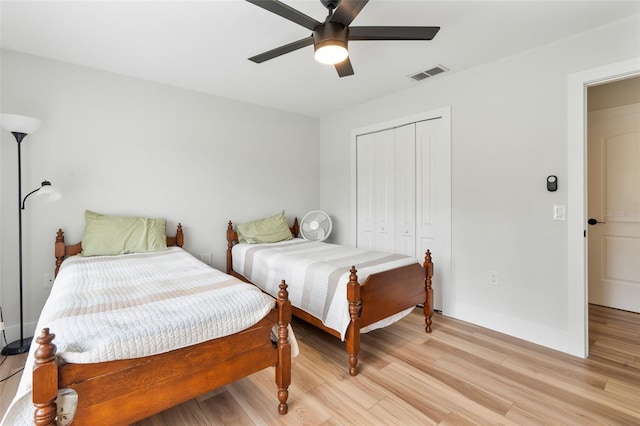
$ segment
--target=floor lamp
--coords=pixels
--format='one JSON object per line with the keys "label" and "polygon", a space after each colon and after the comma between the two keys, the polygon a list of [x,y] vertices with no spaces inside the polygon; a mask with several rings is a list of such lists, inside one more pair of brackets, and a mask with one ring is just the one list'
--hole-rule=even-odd
{"label": "floor lamp", "polygon": [[1,349],[1,355],[14,355],[23,353],[28,351],[31,343],[32,337],[24,338],[23,301],[23,272],[22,227],[22,212],[25,208],[25,203],[28,197],[36,192],[38,197],[43,197],[51,201],[56,201],[61,197],[60,193],[55,190],[49,181],[43,181],[40,187],[32,191],[22,198],[21,155],[21,142],[27,135],[36,131],[40,126],[41,122],[37,119],[20,115],[10,114],[2,114],[0,117],[2,127],[13,134],[18,144],[18,226],[19,248],[19,287],[20,309],[20,339],[10,343]]}

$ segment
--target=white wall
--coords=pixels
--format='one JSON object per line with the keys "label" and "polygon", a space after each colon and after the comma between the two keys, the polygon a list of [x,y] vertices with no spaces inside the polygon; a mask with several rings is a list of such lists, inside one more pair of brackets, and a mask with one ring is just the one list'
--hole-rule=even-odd
{"label": "white wall", "polygon": [[[44,274],[53,270],[55,231],[62,227],[69,243],[80,242],[84,225],[84,210],[89,209],[108,214],[167,217],[169,231],[174,232],[177,222],[184,224],[185,249],[193,254],[212,253],[214,267],[225,269],[226,225],[229,220],[240,223],[286,210],[287,216],[300,215],[319,207],[319,162],[314,162],[318,151],[318,119],[202,94],[9,51],[2,51],[1,111],[32,116],[43,120],[42,128],[23,140],[23,195],[38,187],[43,179],[49,179],[64,195],[60,201],[50,204],[31,196],[23,216],[25,292],[25,329],[32,335],[34,324],[48,293],[43,284]],[[18,338],[17,150],[14,137],[3,129],[0,135],[1,199],[1,296],[9,341]]]}
{"label": "white wall", "polygon": [[[564,351],[571,352],[568,343],[568,312],[572,302],[568,281],[568,245],[567,222],[552,221],[552,206],[567,204],[567,76],[577,71],[640,56],[640,16],[630,18],[463,72],[451,72],[418,84],[412,89],[322,118],[320,126],[321,167],[321,208],[333,215],[335,226],[334,242],[348,244],[353,233],[350,222],[351,212],[350,133],[354,129],[451,105],[452,135],[452,242],[453,278],[450,284],[451,308],[446,314]],[[559,190],[553,193],[546,191],[545,180],[550,173],[559,176]],[[488,285],[488,270],[498,271],[501,276],[500,286],[494,287]]]}

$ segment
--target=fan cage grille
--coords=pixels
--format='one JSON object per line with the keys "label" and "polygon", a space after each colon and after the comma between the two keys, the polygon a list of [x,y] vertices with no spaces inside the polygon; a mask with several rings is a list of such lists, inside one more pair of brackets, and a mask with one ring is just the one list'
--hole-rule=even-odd
{"label": "fan cage grille", "polygon": [[322,241],[329,237],[332,230],[332,221],[327,213],[320,211],[312,211],[305,215],[300,224],[300,233],[303,238],[307,240]]}

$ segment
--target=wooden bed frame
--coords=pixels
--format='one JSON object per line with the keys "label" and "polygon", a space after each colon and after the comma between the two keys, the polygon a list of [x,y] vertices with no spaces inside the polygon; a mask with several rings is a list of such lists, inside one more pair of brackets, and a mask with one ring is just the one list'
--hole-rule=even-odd
{"label": "wooden bed frame", "polygon": [[[425,255],[424,265],[414,264],[369,275],[365,282],[359,284],[355,265],[350,270],[350,274],[346,295],[349,305],[349,312],[351,319],[345,338],[346,348],[349,360],[349,372],[351,376],[357,375],[357,366],[360,343],[360,332],[362,328],[409,308],[422,304],[425,317],[425,332],[431,333],[433,311],[432,298],[432,286],[433,264],[429,249]],[[233,270],[232,251],[233,246],[238,243],[238,235],[230,220],[227,229],[227,273],[247,282],[251,282],[246,277]],[[298,308],[292,307],[293,315],[319,328],[336,337],[340,338],[339,332],[325,326],[321,320]],[[299,233],[299,224],[296,217],[290,229],[295,238]]]}
{"label": "wooden bed frame", "polygon": [[[271,366],[275,366],[279,415],[288,412],[288,390],[291,380],[291,348],[288,338],[287,327],[291,319],[291,307],[285,282],[282,281],[275,308],[258,323],[238,333],[165,353],[146,357],[90,364],[77,364],[65,363],[56,358],[55,335],[45,327],[35,341],[39,346],[35,354],[32,397],[35,408],[34,420],[36,425],[54,425],[57,413],[56,398],[60,389],[72,389],[78,394],[78,403],[73,422],[78,425],[91,424],[129,424],[145,418],[212,390]],[[55,246],[56,260],[56,275],[64,257],[81,252],[80,244],[65,246],[63,230],[58,230]],[[168,245],[183,246],[182,226],[178,224],[176,237],[167,237]],[[271,334],[273,326],[277,326],[277,342],[272,341]]]}

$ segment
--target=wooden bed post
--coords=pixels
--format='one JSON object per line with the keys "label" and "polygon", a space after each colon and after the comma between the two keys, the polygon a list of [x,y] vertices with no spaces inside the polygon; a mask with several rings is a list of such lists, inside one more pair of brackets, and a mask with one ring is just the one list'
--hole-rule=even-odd
{"label": "wooden bed post", "polygon": [[66,251],[65,244],[64,233],[62,229],[58,229],[56,236],[55,248],[56,268],[55,266],[54,276],[57,276],[59,269],[61,264],[64,259]]}
{"label": "wooden bed post", "polygon": [[288,388],[291,382],[291,345],[288,339],[288,325],[290,324],[292,315],[291,303],[288,299],[287,285],[283,279],[279,288],[277,303],[278,309],[278,340],[277,344],[278,350],[278,363],[276,366],[276,382],[278,389],[278,397],[279,401],[278,412],[282,415],[287,414],[288,410],[288,406],[287,402],[288,396]]}
{"label": "wooden bed post", "polygon": [[346,340],[346,346],[349,357],[349,372],[352,377],[358,373],[356,368],[358,360],[358,356],[360,345],[360,318],[362,302],[360,292],[360,285],[358,282],[356,266],[352,266],[350,270],[349,282],[347,284],[347,298],[349,305],[349,312],[351,321],[347,331]]}
{"label": "wooden bed post", "polygon": [[176,245],[179,247],[183,247],[184,241],[184,236],[182,227],[181,223],[178,223],[177,227],[176,236]]}
{"label": "wooden bed post", "polygon": [[39,346],[35,353],[35,358],[33,372],[33,383],[32,400],[35,407],[34,418],[34,422],[36,426],[41,426],[56,425],[57,406],[56,402],[58,391],[58,367],[55,355],[57,348],[52,342],[56,334],[50,334],[48,328],[44,328],[40,336],[37,337],[36,341]]}
{"label": "wooden bed post", "polygon": [[229,274],[231,273],[232,265],[232,249],[234,240],[238,234],[233,230],[233,225],[231,219],[228,223],[227,232],[227,262],[226,273]]}
{"label": "wooden bed post", "polygon": [[432,287],[433,265],[430,249],[425,254],[424,268],[425,270],[425,287],[426,299],[423,307],[423,311],[425,316],[425,331],[430,334],[432,330],[431,326],[432,324],[433,308],[433,292]]}

